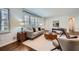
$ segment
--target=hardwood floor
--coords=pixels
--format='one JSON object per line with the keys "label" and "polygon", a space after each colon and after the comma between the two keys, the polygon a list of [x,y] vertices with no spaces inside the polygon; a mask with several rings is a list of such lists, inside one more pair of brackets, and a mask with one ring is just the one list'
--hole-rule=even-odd
{"label": "hardwood floor", "polygon": [[15,42],[6,46],[0,47],[0,51],[35,51],[35,50],[25,45],[20,42],[16,41],[18,42]]}
{"label": "hardwood floor", "polygon": [[[37,51],[25,45],[20,42],[17,41],[13,43],[2,47],[0,47],[0,51]],[[79,35],[79,32],[74,32],[76,33],[68,33],[74,35]]]}

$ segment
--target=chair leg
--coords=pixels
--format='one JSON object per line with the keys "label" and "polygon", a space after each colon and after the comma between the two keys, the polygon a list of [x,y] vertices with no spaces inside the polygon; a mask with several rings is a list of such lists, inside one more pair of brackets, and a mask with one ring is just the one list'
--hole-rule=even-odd
{"label": "chair leg", "polygon": [[58,47],[56,48],[59,49],[62,51],[62,48],[60,46]]}
{"label": "chair leg", "polygon": [[53,48],[55,49],[51,49],[52,52],[54,50],[58,48]]}
{"label": "chair leg", "polygon": [[59,49],[61,52],[62,50],[60,46],[57,47],[55,47],[55,48],[50,51],[52,51],[56,49]]}
{"label": "chair leg", "polygon": [[60,45],[58,38],[57,40],[59,44],[58,48],[62,51],[62,49]]}

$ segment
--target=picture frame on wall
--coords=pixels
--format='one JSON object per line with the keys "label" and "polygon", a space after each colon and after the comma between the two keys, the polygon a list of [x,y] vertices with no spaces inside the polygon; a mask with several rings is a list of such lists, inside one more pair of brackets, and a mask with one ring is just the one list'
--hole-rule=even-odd
{"label": "picture frame on wall", "polygon": [[58,20],[54,20],[53,23],[53,27],[59,27],[59,21]]}

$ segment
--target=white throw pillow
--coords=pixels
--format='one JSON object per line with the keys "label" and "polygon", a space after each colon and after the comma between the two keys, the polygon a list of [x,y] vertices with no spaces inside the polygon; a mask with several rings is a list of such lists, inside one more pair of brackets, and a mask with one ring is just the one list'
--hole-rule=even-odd
{"label": "white throw pillow", "polygon": [[38,28],[35,28],[37,33],[38,29]]}

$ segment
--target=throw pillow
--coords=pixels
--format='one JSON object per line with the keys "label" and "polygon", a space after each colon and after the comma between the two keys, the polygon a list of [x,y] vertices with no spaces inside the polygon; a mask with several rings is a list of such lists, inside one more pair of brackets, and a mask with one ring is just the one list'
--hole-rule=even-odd
{"label": "throw pillow", "polygon": [[42,28],[38,27],[38,31],[41,31],[41,29]]}
{"label": "throw pillow", "polygon": [[34,28],[32,28],[34,33],[35,31],[36,33],[36,29]]}

